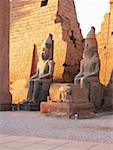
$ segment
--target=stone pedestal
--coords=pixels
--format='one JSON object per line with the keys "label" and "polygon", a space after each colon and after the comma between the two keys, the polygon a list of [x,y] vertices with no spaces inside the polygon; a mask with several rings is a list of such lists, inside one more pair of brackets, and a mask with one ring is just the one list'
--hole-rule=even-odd
{"label": "stone pedestal", "polygon": [[19,110],[30,111],[39,111],[40,109],[40,108],[39,104],[35,103],[28,103],[24,104],[20,104],[19,106]]}
{"label": "stone pedestal", "polygon": [[62,101],[60,98],[60,90],[61,88],[70,87],[71,93],[67,95],[66,91],[64,91],[66,95],[66,100],[62,100],[66,102],[81,103],[87,103],[89,102],[88,98],[88,94],[89,94],[87,89],[85,88],[80,88],[80,87],[79,85],[75,85],[71,83],[56,83],[51,85],[49,93],[50,93],[50,100],[54,102],[58,102]]}
{"label": "stone pedestal", "polygon": [[[91,103],[78,103],[80,104],[75,103],[71,103],[55,102],[42,102],[40,107],[41,113],[44,113],[46,115],[50,115],[63,117],[72,118],[74,116],[76,115],[74,114],[78,114],[79,118],[85,118],[86,118],[86,114],[88,116],[90,113],[95,111],[94,105]],[[82,117],[81,116],[82,114]]]}
{"label": "stone pedestal", "polygon": [[65,84],[56,83],[58,84],[52,84],[49,92],[50,94],[50,96],[48,102],[42,102],[40,106],[40,111],[46,115],[50,115],[64,117],[71,118],[75,117],[75,114],[77,114],[78,118],[91,118],[95,116],[95,113],[93,113],[95,110],[94,105],[91,103],[89,103],[88,96],[88,90],[84,88],[81,88],[77,85],[72,84],[68,84],[64,83]]}
{"label": "stone pedestal", "polygon": [[11,95],[9,91],[9,0],[0,0],[0,110],[10,110],[11,108]]}

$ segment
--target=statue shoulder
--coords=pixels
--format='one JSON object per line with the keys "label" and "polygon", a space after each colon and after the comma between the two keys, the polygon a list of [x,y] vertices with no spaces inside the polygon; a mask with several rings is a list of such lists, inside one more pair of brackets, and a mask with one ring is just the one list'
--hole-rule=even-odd
{"label": "statue shoulder", "polygon": [[51,64],[55,64],[56,63],[52,60],[47,60],[47,63]]}
{"label": "statue shoulder", "polygon": [[99,63],[99,57],[97,56],[94,57],[95,62]]}
{"label": "statue shoulder", "polygon": [[42,61],[38,61],[37,66],[38,66],[42,65]]}
{"label": "statue shoulder", "polygon": [[55,62],[52,60],[47,60],[45,63],[45,65],[48,65],[54,67],[55,66]]}
{"label": "statue shoulder", "polygon": [[52,60],[48,60],[48,63],[52,65],[55,65],[55,62]]}

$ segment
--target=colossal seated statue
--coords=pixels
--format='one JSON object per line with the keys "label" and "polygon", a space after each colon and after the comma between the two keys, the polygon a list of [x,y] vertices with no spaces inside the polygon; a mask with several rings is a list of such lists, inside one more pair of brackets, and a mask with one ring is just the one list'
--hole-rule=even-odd
{"label": "colossal seated statue", "polygon": [[93,27],[91,27],[91,29],[88,34],[85,41],[85,45],[83,55],[83,59],[81,61],[80,68],[80,72],[75,76],[74,80],[74,84],[80,85],[81,89],[82,88],[84,87],[88,89],[89,93],[89,101],[94,103],[96,108],[100,109],[101,105],[102,97],[102,93],[101,86],[99,80],[100,63],[98,55],[97,47],[97,43],[95,33],[95,28]]}
{"label": "colossal seated statue", "polygon": [[41,58],[42,58],[38,63],[37,67],[37,71],[35,75],[32,76],[29,82],[29,84],[28,97],[26,102],[29,103],[39,103],[43,100],[46,100],[47,98],[48,93],[50,85],[52,82],[53,74],[54,70],[54,66],[55,64],[53,60],[50,60],[50,50],[46,48],[42,50]]}
{"label": "colossal seated statue", "polygon": [[88,79],[89,81],[92,80],[98,80],[99,76],[99,69],[100,71],[99,67],[100,68],[98,56],[96,50],[95,52],[95,48],[87,48],[89,49],[85,49],[83,55],[83,59],[81,61],[80,68],[80,72],[76,75],[74,79],[74,83],[76,84],[80,83],[81,88],[82,87],[87,84]]}
{"label": "colossal seated statue", "polygon": [[81,88],[86,82],[86,81],[94,79],[98,79],[99,75],[100,66],[98,54],[97,47],[97,43],[95,33],[95,28],[93,27],[91,27],[91,29],[87,35],[85,42],[85,45],[83,55],[83,59],[81,61],[80,68],[80,72],[75,76],[74,83],[76,84],[80,82]]}

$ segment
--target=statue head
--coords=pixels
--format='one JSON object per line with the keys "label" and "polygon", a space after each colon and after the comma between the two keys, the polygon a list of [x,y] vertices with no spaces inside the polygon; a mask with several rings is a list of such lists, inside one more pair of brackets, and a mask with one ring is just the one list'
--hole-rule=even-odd
{"label": "statue head", "polygon": [[52,40],[53,38],[53,36],[50,32],[48,38],[49,36]]}
{"label": "statue head", "polygon": [[86,37],[86,39],[89,39],[96,38],[95,32],[95,28],[96,27],[92,26]]}
{"label": "statue head", "polygon": [[46,37],[44,41],[43,40],[42,48],[52,49],[51,48],[52,46],[53,36],[50,32]]}
{"label": "statue head", "polygon": [[95,31],[95,27],[93,26],[90,28]]}
{"label": "statue head", "polygon": [[98,52],[96,48],[95,47],[91,47],[86,49],[85,49],[83,53],[83,58],[89,59],[94,56],[97,57],[98,57]]}
{"label": "statue head", "polygon": [[42,51],[42,52],[41,56],[43,60],[48,60],[50,56],[50,52],[49,49],[45,48],[47,49],[43,48]]}
{"label": "statue head", "polygon": [[94,53],[95,52],[90,49],[85,49],[83,53],[83,58],[90,59],[92,56],[93,58]]}

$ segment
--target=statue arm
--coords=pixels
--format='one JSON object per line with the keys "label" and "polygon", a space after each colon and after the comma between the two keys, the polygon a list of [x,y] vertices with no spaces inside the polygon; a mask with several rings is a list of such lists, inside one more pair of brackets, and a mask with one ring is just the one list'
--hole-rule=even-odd
{"label": "statue arm", "polygon": [[74,77],[77,78],[84,76],[83,75],[84,69],[84,65],[83,60],[81,60],[80,67],[80,72]]}
{"label": "statue arm", "polygon": [[100,67],[99,63],[100,64],[98,59],[99,58],[95,59],[95,61],[93,65],[94,65],[94,71],[84,77],[85,78],[92,76],[98,75],[99,73]]}
{"label": "statue arm", "polygon": [[39,77],[39,68],[37,64],[37,69],[36,74],[34,74],[31,78],[31,80],[38,79]]}
{"label": "statue arm", "polygon": [[99,66],[98,68],[97,64],[94,72],[93,71],[91,75],[98,75],[99,71]]}
{"label": "statue arm", "polygon": [[33,79],[37,79],[39,76],[37,73],[35,74],[30,78]]}
{"label": "statue arm", "polygon": [[98,75],[100,69],[100,65],[98,64],[100,64],[98,59],[96,59],[95,62],[95,68],[93,72],[92,71],[91,75]]}

